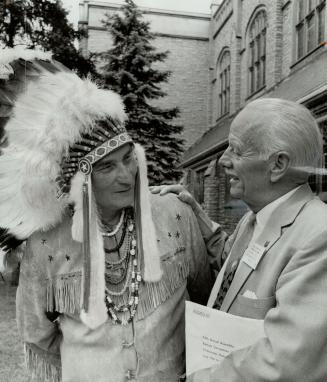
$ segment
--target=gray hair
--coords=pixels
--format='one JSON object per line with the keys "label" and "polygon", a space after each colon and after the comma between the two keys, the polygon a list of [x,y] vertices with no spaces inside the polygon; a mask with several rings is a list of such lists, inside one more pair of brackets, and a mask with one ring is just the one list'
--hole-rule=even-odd
{"label": "gray hair", "polygon": [[[253,133],[256,138],[256,145],[260,154],[267,158],[274,153],[280,151],[285,151],[289,153],[292,167],[320,167],[323,149],[323,143],[322,136],[317,123],[310,111],[301,104],[287,100],[276,98],[260,98],[249,103],[244,110],[249,111],[253,108],[261,114],[261,121],[249,126],[247,131]],[[261,122],[264,117],[264,123]]]}

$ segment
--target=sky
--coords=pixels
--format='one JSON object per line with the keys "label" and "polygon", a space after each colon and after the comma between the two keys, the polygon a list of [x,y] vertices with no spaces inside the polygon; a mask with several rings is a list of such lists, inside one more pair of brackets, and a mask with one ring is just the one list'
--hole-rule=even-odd
{"label": "sky", "polygon": [[[151,8],[164,9],[192,12],[210,13],[210,5],[212,2],[217,3],[221,2],[218,0],[134,0],[137,5]],[[70,12],[69,17],[70,21],[77,25],[78,17],[78,8],[79,0],[62,0],[65,7]],[[109,1],[99,0],[104,2],[119,3],[123,3],[123,0],[111,0]]]}

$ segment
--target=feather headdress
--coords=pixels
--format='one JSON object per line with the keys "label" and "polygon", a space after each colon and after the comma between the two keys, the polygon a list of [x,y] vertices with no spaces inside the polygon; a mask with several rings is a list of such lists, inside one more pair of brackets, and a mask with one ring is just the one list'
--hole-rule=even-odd
{"label": "feather headdress", "polygon": [[[96,204],[92,200],[91,171],[94,163],[126,143],[132,142],[124,127],[126,116],[121,97],[112,91],[100,89],[89,79],[83,80],[56,61],[51,60],[48,53],[18,50],[1,51],[0,66],[3,70],[0,79],[0,123],[5,129],[6,146],[2,148],[0,158],[0,256],[11,251],[15,246],[35,232],[41,230],[45,231],[59,223],[69,204],[74,204],[75,208],[72,229],[72,235],[75,240],[83,242],[84,254],[89,262],[89,272],[84,274],[84,296],[82,318],[89,327],[95,327],[103,322],[106,317],[104,298],[105,285],[104,280],[104,258],[103,241],[97,217]],[[145,157],[143,150],[138,145],[136,152],[139,168],[136,209],[138,213],[139,228],[146,224],[151,236],[140,233],[143,245],[144,277],[146,281],[158,281],[161,276],[159,256],[148,196]],[[89,241],[85,246],[86,227]],[[91,256],[94,251],[98,256]],[[7,69],[7,77],[3,74]],[[108,128],[103,127],[103,121]]]}

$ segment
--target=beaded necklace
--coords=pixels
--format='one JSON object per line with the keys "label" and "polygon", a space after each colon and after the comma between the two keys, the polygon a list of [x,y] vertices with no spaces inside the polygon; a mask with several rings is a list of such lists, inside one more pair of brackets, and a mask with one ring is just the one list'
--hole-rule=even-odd
{"label": "beaded necklace", "polygon": [[114,230],[113,230],[109,232],[105,232],[101,234],[104,236],[110,237],[116,235],[119,230],[120,229],[122,224],[124,220],[125,212],[125,210],[123,209],[121,214],[120,219]]}
{"label": "beaded necklace", "polygon": [[[139,283],[142,281],[138,258],[136,237],[134,231],[134,223],[131,217],[128,224],[128,249],[123,261],[127,258],[128,258],[126,269],[128,269],[125,274],[125,283],[121,291],[117,292],[110,290],[107,286],[106,291],[105,301],[108,315],[115,324],[126,325],[132,321],[136,313],[139,300]],[[128,304],[116,305],[110,296],[120,296],[124,294],[128,287],[129,277],[126,275],[127,273],[131,275],[129,290]],[[129,313],[129,318],[118,318],[118,313]],[[112,262],[107,262],[113,265],[122,262],[122,258],[118,261]]]}

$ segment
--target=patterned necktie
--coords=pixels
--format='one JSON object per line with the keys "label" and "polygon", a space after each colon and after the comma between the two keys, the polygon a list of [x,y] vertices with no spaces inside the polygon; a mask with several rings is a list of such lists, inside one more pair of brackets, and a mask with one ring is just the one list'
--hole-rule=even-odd
{"label": "patterned necktie", "polygon": [[214,309],[220,309],[223,301],[232,282],[241,259],[250,242],[253,235],[256,220],[256,216],[253,212],[248,218],[245,226],[243,231],[240,236],[236,238],[235,242],[231,250],[231,252],[224,274],[221,286],[218,293],[216,300],[213,306]]}

